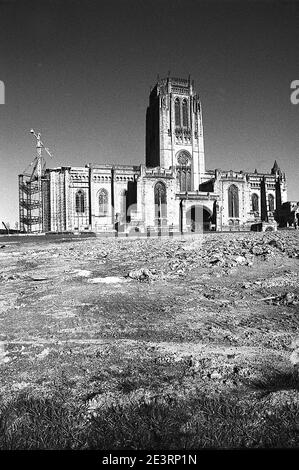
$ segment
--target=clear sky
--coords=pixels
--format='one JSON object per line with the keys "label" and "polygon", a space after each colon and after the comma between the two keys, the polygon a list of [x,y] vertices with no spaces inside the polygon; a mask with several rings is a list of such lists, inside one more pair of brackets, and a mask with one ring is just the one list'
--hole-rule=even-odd
{"label": "clear sky", "polygon": [[0,80],[5,83],[5,104],[0,106],[0,221],[9,221],[12,228],[18,219],[18,174],[23,172],[35,155],[34,140],[29,132],[31,128],[41,131],[44,142],[55,156],[55,160],[47,159],[48,166],[83,166],[88,162],[134,164],[145,163],[145,115],[150,87],[155,83],[158,73],[162,78],[170,71],[172,76],[192,77],[202,102],[207,168],[269,171],[275,159],[287,176],[289,200],[299,200],[299,105],[293,105],[290,100],[290,82],[299,79],[299,2],[280,1],[152,0],[52,0],[0,0]]}

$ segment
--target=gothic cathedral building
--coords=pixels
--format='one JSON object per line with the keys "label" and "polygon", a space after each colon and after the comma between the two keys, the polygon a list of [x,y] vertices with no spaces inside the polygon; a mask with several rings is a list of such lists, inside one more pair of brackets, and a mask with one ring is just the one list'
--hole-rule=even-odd
{"label": "gothic cathedral building", "polygon": [[282,204],[287,202],[286,179],[276,162],[269,173],[261,173],[256,170],[250,173],[232,170],[206,170],[204,144],[203,117],[200,99],[194,88],[194,82],[189,79],[173,78],[169,77],[159,80],[151,91],[146,116],[146,164],[135,166],[112,164],[88,164],[83,167],[63,167],[46,169],[43,184],[43,208],[42,227],[45,232],[81,231],[88,230],[95,232],[113,231],[126,232],[130,230],[144,232],[161,230],[183,232],[209,230],[223,231],[236,230],[250,230],[256,223],[273,221]]}

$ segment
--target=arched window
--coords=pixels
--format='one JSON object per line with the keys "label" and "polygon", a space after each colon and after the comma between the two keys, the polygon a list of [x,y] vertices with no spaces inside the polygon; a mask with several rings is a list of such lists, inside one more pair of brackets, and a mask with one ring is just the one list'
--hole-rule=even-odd
{"label": "arched window", "polygon": [[268,197],[269,211],[272,212],[275,210],[274,207],[274,196],[271,194],[269,194]]}
{"label": "arched window", "polygon": [[179,189],[180,192],[181,190],[181,170],[179,170],[181,169],[177,170],[176,177],[178,183]]}
{"label": "arched window", "polygon": [[181,171],[180,189],[183,192],[187,191],[186,190],[186,171],[185,169]]}
{"label": "arched window", "polygon": [[180,106],[180,102],[178,98],[175,101],[175,125],[176,127],[180,127],[181,125],[181,119]]}
{"label": "arched window", "polygon": [[239,199],[238,190],[237,186],[233,185],[231,185],[228,190],[228,207],[229,217],[239,217]]}
{"label": "arched window", "polygon": [[191,156],[188,151],[183,150],[185,151],[180,151],[177,155],[177,163],[178,161],[177,170],[177,179],[179,183],[179,187],[181,192],[191,191]]}
{"label": "arched window", "polygon": [[101,189],[98,194],[99,208],[99,215],[106,215],[108,212],[108,193],[106,189]]}
{"label": "arched window", "polygon": [[177,171],[177,180],[179,184],[179,191],[182,192],[191,191],[191,169],[190,167],[186,167],[178,170]]}
{"label": "arched window", "polygon": [[76,211],[76,213],[84,213],[85,211],[85,196],[84,191],[80,190],[78,190],[75,197]]}
{"label": "arched window", "polygon": [[186,174],[186,191],[191,191],[191,168],[188,168]]}
{"label": "arched window", "polygon": [[127,195],[127,190],[125,189],[121,189],[119,195],[119,204],[121,215],[121,217],[126,217],[126,209],[127,203],[126,199]]}
{"label": "arched window", "polygon": [[156,218],[160,219],[162,217],[166,217],[167,213],[166,208],[167,199],[166,201],[166,187],[164,183],[160,182],[157,182],[155,186],[154,191],[155,211]]}
{"label": "arched window", "polygon": [[187,101],[185,98],[182,103],[182,113],[183,123],[183,127],[188,127],[188,112]]}
{"label": "arched window", "polygon": [[254,212],[258,212],[259,210],[259,199],[257,194],[253,194],[252,197],[252,209]]}

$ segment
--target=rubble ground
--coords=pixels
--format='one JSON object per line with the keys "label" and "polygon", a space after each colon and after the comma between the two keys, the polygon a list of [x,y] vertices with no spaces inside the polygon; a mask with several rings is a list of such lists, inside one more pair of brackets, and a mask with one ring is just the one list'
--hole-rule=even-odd
{"label": "rubble ground", "polygon": [[[174,238],[97,238],[66,242],[2,243],[0,251],[0,423],[1,429],[0,448],[127,448],[268,447],[294,447],[298,445],[299,416],[298,411],[298,378],[296,361],[299,301],[299,231],[286,230],[266,233],[217,233]],[[71,423],[68,439],[29,438],[34,413],[40,416],[40,409],[54,415],[43,425],[42,434],[60,416]],[[139,441],[129,430],[138,427]],[[24,425],[27,430],[27,442],[23,441]]]}

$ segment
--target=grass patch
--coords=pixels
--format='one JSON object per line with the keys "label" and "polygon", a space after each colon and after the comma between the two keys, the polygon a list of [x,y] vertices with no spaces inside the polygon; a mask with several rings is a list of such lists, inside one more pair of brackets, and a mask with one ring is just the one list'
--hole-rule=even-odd
{"label": "grass patch", "polygon": [[36,398],[25,393],[21,393],[18,397],[0,405],[0,449],[10,450],[19,449],[71,449],[81,445],[82,437],[80,434],[82,418],[79,408],[69,403],[63,403],[60,399],[44,398]]}
{"label": "grass patch", "polygon": [[298,444],[296,409],[295,405],[286,405],[277,410],[266,413],[261,404],[248,402],[240,404],[236,398],[221,397],[213,398],[202,395],[187,402],[173,400],[161,402],[161,398],[151,402],[127,407],[115,406],[91,420],[88,439],[88,447],[94,449],[106,449],[112,447],[119,449],[174,449],[178,448],[191,449],[207,448],[292,447]]}
{"label": "grass patch", "polygon": [[0,404],[0,449],[161,449],[238,448],[273,447],[298,447],[298,428],[299,418],[296,404],[285,404],[268,410],[264,402],[248,400],[239,401],[237,397],[227,395],[216,397],[199,394],[188,400],[181,400],[167,396],[155,397],[149,400],[133,401],[126,404],[120,402],[106,409],[98,409],[94,415],[87,415],[87,404],[62,401],[58,398],[35,398],[26,394],[22,394],[8,402]]}

